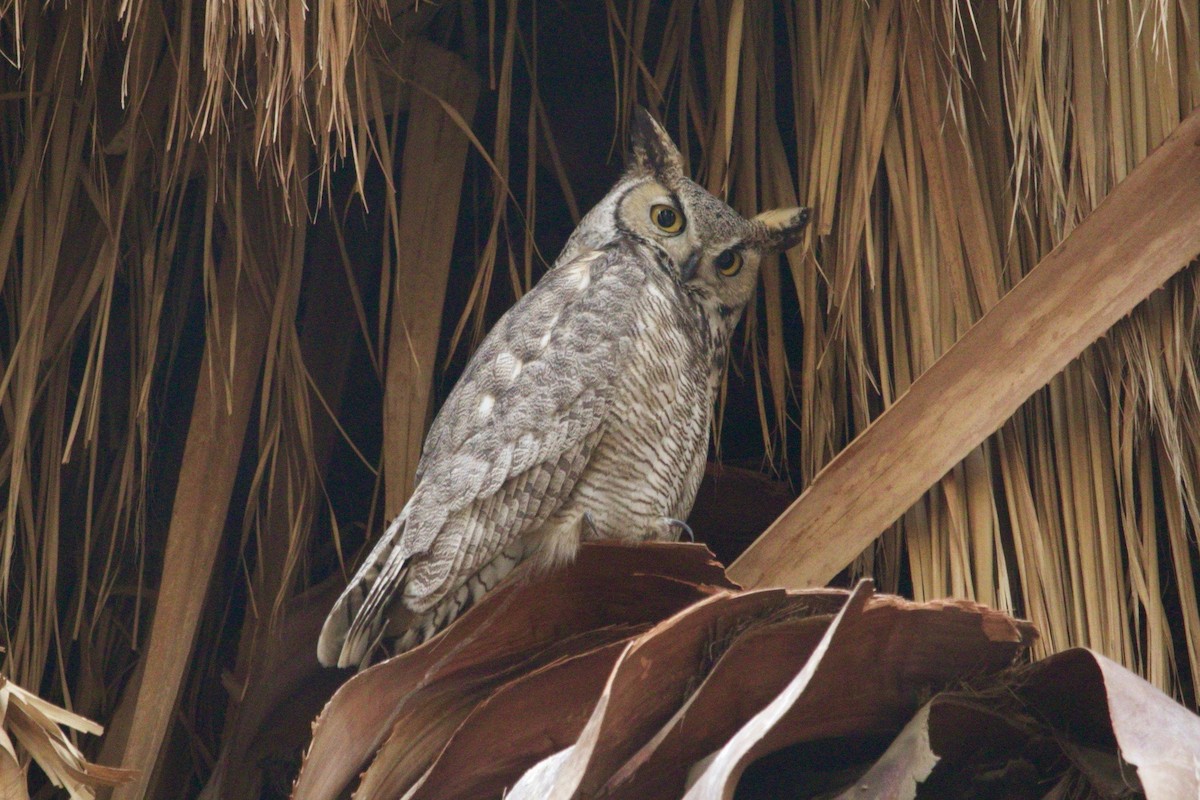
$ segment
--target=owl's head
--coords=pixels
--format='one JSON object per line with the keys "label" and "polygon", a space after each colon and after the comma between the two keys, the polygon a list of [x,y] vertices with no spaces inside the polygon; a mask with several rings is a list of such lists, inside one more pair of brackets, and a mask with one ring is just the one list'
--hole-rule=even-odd
{"label": "owl's head", "polygon": [[635,239],[663,253],[676,281],[705,305],[721,309],[725,317],[735,317],[754,294],[760,260],[764,255],[788,249],[798,243],[810,215],[807,208],[777,209],[747,219],[684,175],[683,159],[669,136],[645,109],[638,107],[633,121],[630,155],[625,174],[603,200],[584,218],[564,253],[601,246],[621,236]]}

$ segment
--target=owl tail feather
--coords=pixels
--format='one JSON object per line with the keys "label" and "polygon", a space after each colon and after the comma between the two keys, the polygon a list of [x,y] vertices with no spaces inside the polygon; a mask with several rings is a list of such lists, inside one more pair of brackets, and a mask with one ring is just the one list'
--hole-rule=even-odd
{"label": "owl tail feather", "polygon": [[364,563],[359,568],[327,616],[318,639],[317,652],[319,662],[325,666],[351,667],[361,665],[382,636],[387,608],[397,589],[402,584],[407,568],[405,555],[396,548],[404,523],[402,515],[391,523]]}

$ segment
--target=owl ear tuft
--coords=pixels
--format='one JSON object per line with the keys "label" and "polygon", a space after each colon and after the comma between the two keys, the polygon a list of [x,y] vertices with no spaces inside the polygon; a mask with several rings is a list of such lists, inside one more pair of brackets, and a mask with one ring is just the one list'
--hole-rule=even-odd
{"label": "owl ear tuft", "polygon": [[668,134],[644,107],[638,106],[635,110],[631,128],[631,146],[627,166],[628,171],[647,173],[654,175],[661,181],[672,182],[683,176],[682,157]]}
{"label": "owl ear tuft", "polygon": [[811,217],[811,209],[807,207],[792,207],[772,210],[760,213],[752,220],[762,225],[765,238],[762,243],[763,249],[770,252],[779,252],[788,250],[800,242],[805,228]]}

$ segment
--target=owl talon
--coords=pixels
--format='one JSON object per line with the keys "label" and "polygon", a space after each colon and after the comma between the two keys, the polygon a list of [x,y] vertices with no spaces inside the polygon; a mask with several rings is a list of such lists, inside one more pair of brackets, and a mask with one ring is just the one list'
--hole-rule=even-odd
{"label": "owl talon", "polygon": [[[671,518],[665,518],[665,521],[669,527],[676,527],[680,529],[680,535],[686,534],[688,541],[692,543],[696,542],[694,533],[688,524],[682,520]],[[679,541],[680,537],[676,537],[674,541]]]}
{"label": "owl talon", "polygon": [[596,525],[595,521],[590,512],[584,512],[582,518],[582,522],[585,529],[583,539],[589,541],[594,541],[602,538]]}

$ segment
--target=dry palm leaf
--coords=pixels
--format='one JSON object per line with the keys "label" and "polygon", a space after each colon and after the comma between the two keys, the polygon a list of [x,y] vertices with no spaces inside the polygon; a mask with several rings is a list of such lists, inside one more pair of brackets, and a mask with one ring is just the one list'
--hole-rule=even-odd
{"label": "dry palm leaf", "polygon": [[991,610],[965,602],[914,604],[886,596],[873,600],[869,582],[859,585],[829,626],[816,649],[786,687],[709,758],[697,765],[687,800],[709,800],[729,797],[746,767],[755,759],[798,742],[895,730],[914,712],[916,695],[923,688],[942,686],[969,675],[985,674],[1004,668],[1033,638],[1032,628]]}
{"label": "dry palm leaf", "polygon": [[527,569],[520,569],[441,634],[420,647],[368,669],[351,679],[336,693],[314,725],[313,740],[295,786],[294,800],[322,800],[335,797],[383,746],[386,752],[370,774],[367,794],[402,783],[407,790],[446,747],[457,726],[487,698],[510,682],[563,659],[587,653],[624,638],[714,592],[734,588],[703,546],[656,544],[639,546],[596,544],[584,545],[575,564],[536,581],[526,579]]}
{"label": "dry palm leaf", "polygon": [[63,726],[95,735],[103,733],[102,727],[78,715],[45,701],[0,676],[0,798],[28,798],[24,772],[20,767],[13,739],[27,751],[43,770],[55,786],[67,789],[72,800],[92,800],[98,787],[113,787],[129,781],[136,775],[133,771],[90,764],[63,731]]}
{"label": "dry palm leaf", "polygon": [[1200,797],[1200,718],[1186,709],[1136,675],[1098,653],[1077,647],[1030,666],[1027,678],[1017,693],[1033,712],[1055,730],[1063,740],[1075,743],[1067,754],[1086,747],[1102,752],[1120,775],[1122,764],[1132,765],[1148,800]]}
{"label": "dry palm leaf", "polygon": [[1007,790],[1015,795],[1022,789],[1032,793],[1038,783],[1053,781],[1045,775],[1055,769],[1062,771],[1061,761],[1046,735],[1030,717],[1011,709],[995,709],[966,693],[944,692],[935,697],[918,711],[881,756],[836,799],[847,800],[857,797],[884,797],[896,800],[913,800],[922,784],[927,795],[932,790],[939,797],[967,796],[972,786],[985,791]]}
{"label": "dry palm leaf", "polygon": [[[263,764],[284,762],[308,744],[309,724],[343,680],[343,676],[320,665],[313,645],[329,610],[343,586],[339,575],[332,580],[290,600],[258,655],[258,668],[264,677],[252,685],[256,689],[240,699],[236,720],[227,724],[227,740],[201,798],[257,797],[261,795]],[[231,678],[232,691],[241,687]]]}
{"label": "dry palm leaf", "polygon": [[720,594],[687,608],[634,640],[616,664],[584,730],[554,772],[553,780],[542,787],[548,797],[596,796],[611,775],[668,721],[693,691],[694,683],[703,677],[708,665],[737,634],[738,629],[758,618],[787,613],[792,607],[799,613],[808,605],[803,598],[791,597],[782,590],[764,590],[741,594]]}
{"label": "dry palm leaf", "polygon": [[443,305],[450,273],[469,139],[442,107],[449,105],[468,123],[473,117],[480,89],[478,77],[461,58],[430,43],[415,39],[410,47],[411,79],[419,89],[412,94],[402,165],[397,240],[405,244],[397,248],[396,279],[391,291],[391,321],[383,427],[384,461],[387,478],[386,516],[390,519],[400,512],[410,491],[430,414]]}
{"label": "dry palm leaf", "polygon": [[1120,319],[1200,253],[1200,225],[1194,208],[1200,189],[1200,111],[1187,118],[1161,146],[1143,162],[1073,232],[912,385],[906,393],[827,466],[788,511],[730,566],[730,576],[746,586],[823,584],[830,579],[942,477],[1007,420],[1021,404]]}
{"label": "dry palm leaf", "polygon": [[[250,619],[269,625],[294,593],[333,564],[328,550],[311,560],[305,542],[327,470],[269,439],[309,428],[302,371],[322,384],[320,360],[284,357],[309,304],[323,303],[305,271],[332,264],[313,251],[257,263],[237,257],[267,240],[304,242],[309,174],[323,187],[343,152],[359,189],[384,173],[370,213],[388,215],[383,268],[362,278],[354,303],[323,299],[364,332],[375,376],[388,343],[396,260],[415,245],[401,232],[393,182],[410,90],[390,80],[407,47],[423,37],[459,52],[502,91],[481,101],[498,185],[466,192],[479,233],[479,280],[462,319],[485,321],[509,293],[495,290],[525,252],[524,287],[530,283],[530,238],[514,244],[511,208],[550,231],[538,156],[551,152],[557,176],[596,168],[597,90],[597,69],[587,50],[609,23],[619,110],[647,98],[676,123],[694,165],[744,209],[789,192],[818,201],[821,235],[792,253],[790,279],[768,267],[750,362],[762,419],[764,450],[742,453],[746,467],[790,457],[802,486],[1076,225],[1200,102],[1200,5],[1194,2],[862,3],[842,15],[835,3],[609,0],[581,36],[542,36],[534,21],[562,6],[560,19],[587,20],[588,3],[302,3],[19,3],[0,3],[6,63],[0,93],[0,315],[8,321],[0,345],[0,481],[9,496],[1,534],[9,604],[5,673],[24,685],[53,687],[93,717],[124,700],[107,723],[106,751],[119,754],[129,733],[166,744],[167,781],[211,768],[210,751],[244,735],[218,680],[240,617],[214,592],[197,615],[200,580],[227,590],[244,567],[276,577],[249,587],[258,612],[242,621],[243,641],[261,642]],[[947,474],[857,566],[889,587],[909,584],[917,598],[964,595],[1030,616],[1042,630],[1041,653],[1085,642],[1193,702],[1200,683],[1200,604],[1196,599],[1200,407],[1200,269],[1192,268],[1148,301]],[[238,262],[244,291],[269,291],[266,371],[283,390],[263,387],[257,443],[218,426],[209,463],[259,460],[246,514],[268,522],[247,534],[237,558],[207,558],[238,534],[188,516],[248,487],[190,457],[175,524],[164,524],[179,473],[177,449],[197,378],[200,327],[230,346],[228,302],[185,313],[201,280],[211,302],[225,256]],[[294,212],[287,226],[250,224],[226,210],[250,194]],[[143,674],[182,704],[143,702],[137,731],[130,727]],[[145,641],[150,610],[171,638],[197,637],[190,658],[168,638]],[[258,368],[241,359],[229,389],[253,395]],[[239,653],[234,687],[256,705],[254,674]],[[511,130],[537,117],[564,149]],[[340,524],[361,522],[357,507],[330,502]],[[158,568],[169,529],[173,549],[160,596]],[[874,532],[834,529],[832,547]],[[404,227],[443,236],[457,221]],[[287,536],[252,546],[267,526]],[[257,338],[243,317],[236,343]],[[746,513],[737,532],[764,528]],[[291,272],[272,292],[275,268]]]}
{"label": "dry palm leaf", "polygon": [[916,796],[917,787],[929,774],[938,762],[939,757],[934,753],[930,744],[929,721],[931,706],[927,705],[920,710],[905,727],[887,750],[865,775],[854,782],[854,786],[838,796],[837,800],[849,800],[855,794],[872,794],[877,797],[886,797],[892,800],[911,800]]}
{"label": "dry palm leaf", "polygon": [[139,771],[135,779],[116,790],[114,798],[143,798],[165,741],[192,652],[208,582],[214,566],[237,471],[266,343],[266,311],[252,290],[238,286],[238,267],[226,262],[218,275],[220,304],[225,316],[223,334],[207,342],[170,526],[159,595],[140,685],[130,687],[137,697],[129,736],[121,763]]}
{"label": "dry palm leaf", "polygon": [[[601,674],[628,640],[646,628],[645,624],[614,624],[576,633],[568,633],[522,654],[517,663],[493,662],[476,665],[469,674],[433,675],[424,680],[396,705],[396,712],[390,720],[391,732],[375,754],[355,793],[357,800],[385,800],[409,794],[424,783],[422,779],[461,730],[465,720],[475,716],[487,699],[509,688],[514,680],[577,657],[596,656]],[[577,708],[572,716],[583,718],[584,714]],[[505,720],[502,731],[511,725],[511,720]],[[560,680],[563,676],[556,671],[552,677]],[[554,719],[556,726],[564,720]],[[430,788],[439,790],[435,782]]]}
{"label": "dry palm leaf", "polygon": [[577,655],[565,656],[505,685],[481,703],[467,716],[429,769],[404,797],[408,800],[433,800],[440,797],[483,798],[502,796],[504,789],[514,783],[527,766],[572,744],[582,730],[612,668],[633,634]]}
{"label": "dry palm leaf", "polygon": [[29,795],[26,783],[26,775],[15,757],[10,751],[11,743],[5,742],[0,748],[0,796],[14,800],[29,800]]}
{"label": "dry palm leaf", "polygon": [[796,497],[796,493],[788,483],[774,479],[755,471],[709,461],[688,520],[698,540],[710,547],[722,562],[728,563],[776,519]]}
{"label": "dry palm leaf", "polygon": [[[755,797],[890,798],[999,796],[1117,798],[1140,792],[1151,798],[1195,797],[1200,785],[1194,766],[1200,762],[1200,720],[1138,677],[1098,654],[1079,648],[1030,666],[1005,669],[1034,636],[1031,626],[963,600],[916,604],[888,596],[874,596],[867,582],[848,595],[830,590],[781,593],[771,590],[716,595],[664,621],[630,643],[615,666],[577,742],[531,767],[506,796],[512,800],[585,797],[628,798],[685,796],[691,800]],[[771,753],[790,754],[744,786],[739,782],[750,763]],[[471,730],[475,742],[499,739],[516,716]],[[464,775],[480,767],[462,752],[456,788],[471,783]],[[497,797],[496,780],[454,797]],[[711,665],[696,658],[697,633],[706,630]],[[848,752],[852,758],[840,769],[829,768]],[[678,702],[677,712],[664,719],[663,708]],[[889,748],[869,744],[894,735]],[[756,783],[769,774],[773,781],[767,789]],[[697,680],[684,681],[689,662]],[[655,718],[666,720],[652,736]],[[786,675],[774,667],[790,661]],[[703,744],[716,745],[707,758]],[[775,691],[761,691],[777,679]]]}
{"label": "dry palm leaf", "polygon": [[[805,596],[805,611],[813,616],[786,617],[773,623],[751,628],[732,642],[697,689],[681,704],[672,717],[609,778],[604,787],[605,794],[615,797],[665,797],[682,795],[689,767],[723,745],[737,730],[741,723],[762,708],[785,687],[815,649],[828,627],[836,608],[845,603],[845,595],[830,594],[822,596]],[[827,613],[819,613],[826,602],[830,605]]]}
{"label": "dry palm leaf", "polygon": [[579,738],[570,746],[532,766],[506,796],[513,799],[591,797],[633,798],[682,796],[690,767],[717,749],[709,780],[730,790],[748,761],[797,741],[898,730],[917,707],[917,694],[966,676],[993,673],[1009,664],[1032,640],[1032,628],[993,611],[965,602],[914,604],[890,596],[876,596],[866,582],[851,594],[842,590],[762,591],[718,594],[674,615],[632,641],[616,663]]}
{"label": "dry palm leaf", "polygon": [[1000,685],[974,691],[941,692],[922,708],[894,740],[885,753],[836,800],[881,797],[909,800],[919,795],[940,797],[991,796],[1114,798],[1136,796],[1159,800],[1198,796],[1200,783],[1195,767],[1200,761],[1200,720],[1143,680],[1099,654],[1078,647],[1006,676]]}

